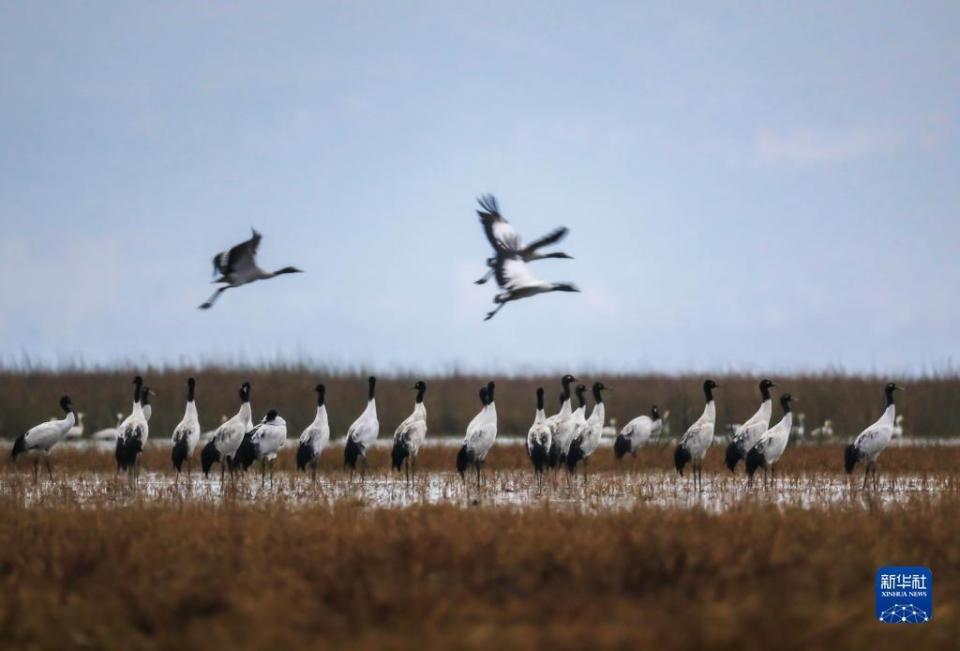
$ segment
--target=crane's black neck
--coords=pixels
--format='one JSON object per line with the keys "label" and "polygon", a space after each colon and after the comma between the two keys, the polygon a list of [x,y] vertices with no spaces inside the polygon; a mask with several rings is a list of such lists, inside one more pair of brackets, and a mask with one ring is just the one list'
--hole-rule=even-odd
{"label": "crane's black neck", "polygon": [[189,378],[187,385],[188,391],[187,398],[188,402],[193,402],[195,398],[195,378]]}
{"label": "crane's black neck", "polygon": [[769,385],[766,381],[762,381],[759,386],[763,402],[771,399],[771,397],[769,389]]}
{"label": "crane's black neck", "polygon": [[544,408],[544,391],[542,387],[538,388],[536,393],[537,397],[537,410],[541,412]]}
{"label": "crane's black neck", "polygon": [[599,384],[595,384],[592,389],[594,398],[597,404],[602,404],[603,400],[602,395],[601,388]]}
{"label": "crane's black neck", "polygon": [[791,412],[791,398],[787,395],[782,396],[780,401],[785,415],[786,414]]}
{"label": "crane's black neck", "polygon": [[250,403],[251,386],[248,382],[244,382],[241,386],[239,394],[242,404]]}
{"label": "crane's black neck", "polygon": [[482,387],[479,392],[479,396],[482,404],[485,408],[489,403],[486,387]]}
{"label": "crane's black neck", "polygon": [[376,377],[372,376],[368,378],[368,400],[374,400],[375,394]]}
{"label": "crane's black neck", "polygon": [[659,420],[660,418],[660,413],[657,405],[653,405],[651,409],[651,416],[652,420]]}
{"label": "crane's black neck", "polygon": [[138,375],[134,380],[134,402],[139,403],[141,399],[142,384],[142,380]]}
{"label": "crane's black neck", "polygon": [[325,400],[325,386],[321,384],[316,387],[316,391],[318,395],[317,402],[317,406],[320,407],[324,406]]}
{"label": "crane's black neck", "polygon": [[416,397],[416,403],[420,405],[423,401],[426,389],[426,385],[422,382],[418,387]]}
{"label": "crane's black neck", "polygon": [[576,394],[579,403],[579,407],[585,407],[586,403],[584,395],[587,388],[583,385],[578,385],[576,389]]}
{"label": "crane's black neck", "polygon": [[886,404],[888,407],[895,404],[895,400],[894,395],[895,389],[889,386],[885,388]]}
{"label": "crane's black neck", "polygon": [[495,395],[495,384],[493,381],[489,381],[487,387],[487,392],[488,404],[493,404],[495,401],[494,393]]}
{"label": "crane's black neck", "polygon": [[703,389],[705,400],[708,404],[714,400],[713,393],[713,387],[709,385],[704,385]]}

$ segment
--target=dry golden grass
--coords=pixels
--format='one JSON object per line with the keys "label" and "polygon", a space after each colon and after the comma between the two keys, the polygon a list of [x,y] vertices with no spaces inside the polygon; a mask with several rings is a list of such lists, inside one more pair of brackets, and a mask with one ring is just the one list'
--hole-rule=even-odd
{"label": "dry golden grass", "polygon": [[[624,511],[591,513],[532,500],[528,508],[418,506],[402,509],[367,508],[361,501],[343,500],[331,506],[293,506],[280,496],[256,502],[228,499],[216,503],[173,500],[78,507],[51,488],[51,498],[27,507],[20,490],[29,483],[26,468],[6,469],[0,505],[0,648],[215,648],[227,645],[242,648],[500,648],[833,649],[955,648],[960,626],[960,493],[956,485],[936,497],[919,493],[906,503],[883,507],[868,501],[811,509],[781,508],[753,500],[715,515],[699,509],[632,508]],[[881,626],[873,618],[873,575],[884,564],[929,564],[935,579],[934,621],[924,626]],[[889,450],[881,460],[888,477],[905,471],[953,478],[960,451],[952,448]],[[663,466],[668,449],[651,449],[619,465],[607,453],[596,459],[594,485]],[[112,472],[109,454],[63,448],[56,482]],[[783,473],[839,472],[839,447],[788,449]],[[492,452],[489,465],[502,474],[527,466],[521,449],[503,447]],[[450,469],[453,449],[425,449],[420,470]],[[165,451],[150,450],[147,467],[167,467]],[[325,459],[323,473],[340,472],[336,448]],[[374,458],[374,475],[386,473],[386,454]],[[720,475],[718,448],[708,471]]]}

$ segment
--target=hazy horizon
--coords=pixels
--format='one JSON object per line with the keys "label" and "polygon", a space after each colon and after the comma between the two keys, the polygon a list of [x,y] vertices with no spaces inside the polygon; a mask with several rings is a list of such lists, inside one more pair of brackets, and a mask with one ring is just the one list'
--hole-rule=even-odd
{"label": "hazy horizon", "polygon": [[[555,3],[548,8],[508,3],[317,4],[93,3],[56,5],[0,2],[0,276],[0,365],[132,365],[284,360],[335,367],[520,373],[575,369],[612,371],[781,373],[835,369],[883,376],[955,371],[960,187],[960,74],[960,4],[931,2],[899,6],[859,2],[739,7]],[[476,196],[496,193],[504,214],[528,240],[562,223],[572,230],[560,247],[576,259],[535,263],[531,270],[546,281],[575,281],[583,293],[545,296],[509,305],[489,323],[482,322],[496,288],[474,286],[489,253],[475,215]],[[307,271],[230,291],[209,312],[195,309],[211,292],[210,257],[249,236],[251,225],[264,234],[258,262],[267,270],[293,264]]]}

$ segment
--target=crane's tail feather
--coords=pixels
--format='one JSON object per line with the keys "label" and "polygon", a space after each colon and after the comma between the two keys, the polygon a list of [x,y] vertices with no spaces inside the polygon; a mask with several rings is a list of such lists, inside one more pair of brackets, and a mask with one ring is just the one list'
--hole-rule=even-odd
{"label": "crane's tail feather", "polygon": [[765,459],[762,453],[754,446],[747,454],[745,463],[748,476],[752,478],[757,469],[765,465]]}
{"label": "crane's tail feather", "polygon": [[675,451],[674,458],[676,470],[682,477],[684,468],[692,459],[690,452],[687,448],[682,445],[678,445]]}
{"label": "crane's tail feather", "polygon": [[734,472],[738,463],[743,457],[743,451],[737,442],[731,442],[727,447],[725,453],[725,463],[731,472]]}

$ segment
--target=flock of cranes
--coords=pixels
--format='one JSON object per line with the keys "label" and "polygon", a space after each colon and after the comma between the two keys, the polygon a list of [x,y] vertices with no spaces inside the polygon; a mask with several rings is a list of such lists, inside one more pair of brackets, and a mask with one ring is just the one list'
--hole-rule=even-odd
{"label": "flock of cranes", "polygon": [[[497,307],[488,313],[484,320],[489,320],[509,302],[549,292],[580,292],[574,284],[567,282],[546,282],[534,277],[528,266],[529,262],[547,259],[569,259],[573,257],[563,252],[544,253],[542,249],[557,243],[567,235],[569,229],[561,227],[525,245],[516,230],[501,214],[495,196],[487,194],[478,199],[481,208],[477,211],[486,238],[493,250],[493,255],[485,261],[489,271],[474,283],[481,285],[494,277],[501,291],[492,300]],[[198,308],[210,309],[225,290],[287,274],[303,272],[299,269],[290,265],[271,272],[261,269],[256,260],[262,235],[253,228],[251,238],[215,255],[212,260],[215,283],[222,285]]]}
{"label": "flock of cranes", "polygon": [[[568,373],[561,378],[561,405],[556,415],[545,415],[543,387],[536,389],[536,411],[525,444],[539,489],[548,470],[565,468],[571,476],[581,469],[586,483],[588,461],[600,447],[605,421],[604,393],[611,389],[597,380],[590,388],[594,404],[587,417],[587,385],[579,384],[570,392],[577,379]],[[236,414],[219,425],[199,455],[205,477],[219,463],[221,480],[260,461],[262,483],[268,468],[273,482],[273,465],[287,441],[287,423],[273,408],[256,424],[253,419],[250,382],[243,382],[238,391],[240,405]],[[743,458],[750,483],[759,468],[773,482],[776,467],[787,447],[793,426],[792,403],[796,401],[788,392],[778,397],[784,415],[771,427],[773,382],[765,378],[759,385],[761,403],[756,413],[733,432],[723,460],[732,473]],[[496,385],[492,380],[478,390],[481,408],[468,425],[454,465],[466,482],[466,473],[472,468],[478,488],[483,482],[483,466],[497,438]],[[152,392],[139,375],[134,378],[132,412],[118,424],[115,448],[117,472],[126,471],[133,483],[139,479],[142,454],[148,440]],[[876,487],[878,457],[889,444],[901,422],[896,413],[895,392],[902,388],[891,382],[883,387],[887,405],[881,417],[844,449],[844,468],[850,474],[858,462],[865,461],[864,488],[871,476]],[[717,412],[713,393],[721,387],[711,379],[703,381],[704,412],[680,437],[674,453],[675,468],[681,477],[689,464],[695,489],[701,489],[704,459],[713,444]],[[394,431],[390,465],[410,479],[416,470],[416,459],[427,437],[426,384],[420,380],[410,388],[416,391],[413,411]],[[79,421],[70,396],[63,396],[59,403],[65,417],[39,424],[17,438],[11,452],[11,461],[23,454],[34,455],[34,481],[38,478],[41,457],[51,478],[50,452]],[[376,403],[376,377],[368,378],[368,397],[364,410],[345,433],[344,462],[352,474],[357,469],[365,475],[368,455],[380,432]],[[178,478],[185,464],[189,473],[201,436],[194,377],[186,381],[186,402],[183,417],[171,435],[171,461]],[[295,457],[298,470],[310,469],[315,479],[318,461],[331,440],[324,384],[317,384],[317,415],[300,435]],[[642,415],[628,422],[614,439],[613,450],[617,459],[635,451],[664,427],[658,407],[653,406],[649,415]],[[572,395],[576,395],[578,406],[573,410]]]}

